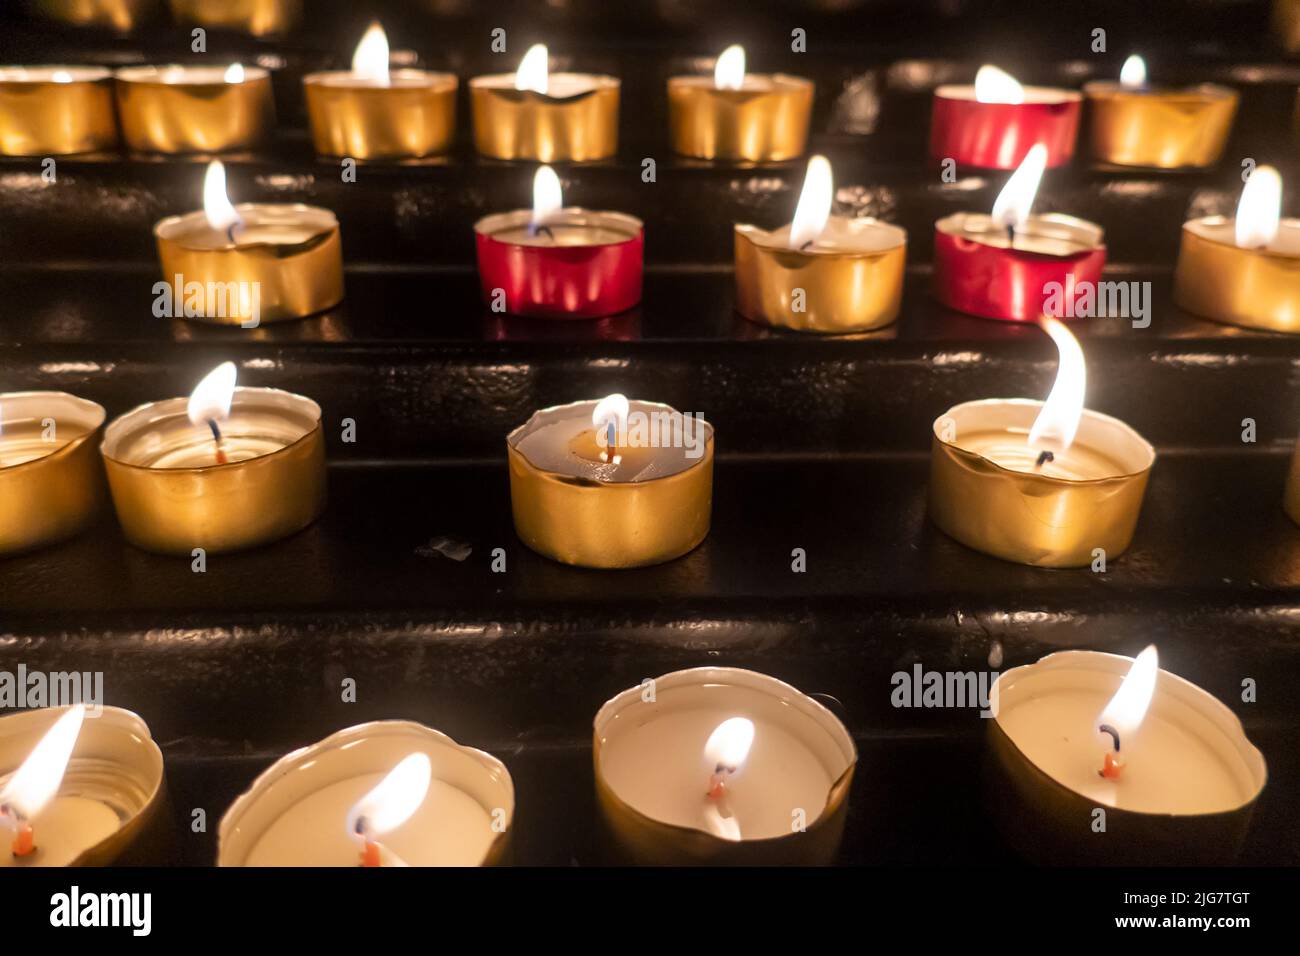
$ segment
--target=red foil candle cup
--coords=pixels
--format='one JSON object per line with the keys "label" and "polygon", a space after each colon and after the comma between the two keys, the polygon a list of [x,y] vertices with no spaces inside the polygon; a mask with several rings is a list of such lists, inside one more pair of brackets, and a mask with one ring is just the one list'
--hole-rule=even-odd
{"label": "red foil candle cup", "polygon": [[1031,209],[1044,166],[1045,148],[1034,146],[998,196],[991,215],[958,212],[935,222],[934,295],[946,306],[972,315],[1009,321],[1035,321],[1042,313],[1062,318],[1078,317],[1088,310],[1075,307],[1080,295],[1095,295],[1106,256],[1102,228],[1079,218],[1058,214],[1030,215]]}
{"label": "red foil candle cup", "polygon": [[549,167],[540,167],[534,189],[535,208],[490,215],[475,223],[478,265],[484,300],[491,309],[516,315],[563,319],[597,318],[621,313],[639,304],[642,292],[644,229],[641,220],[621,213],[561,207],[558,181]]}
{"label": "red foil candle cup", "polygon": [[1023,87],[997,68],[983,67],[974,85],[943,85],[934,91],[929,154],[937,162],[952,158],[960,166],[1003,170],[1016,168],[1033,145],[1041,143],[1047,150],[1047,167],[1052,168],[1068,163],[1074,154],[1081,111],[1082,94],[1069,90],[1045,87]]}

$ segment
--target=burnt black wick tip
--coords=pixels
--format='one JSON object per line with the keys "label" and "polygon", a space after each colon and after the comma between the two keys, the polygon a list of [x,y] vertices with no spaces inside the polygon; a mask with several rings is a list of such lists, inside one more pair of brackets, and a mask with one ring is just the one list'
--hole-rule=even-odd
{"label": "burnt black wick tip", "polygon": [[214,439],[216,442],[220,443],[222,439],[222,436],[218,425],[216,419],[209,419],[208,423]]}
{"label": "burnt black wick tip", "polygon": [[1121,749],[1120,742],[1120,737],[1117,730],[1109,724],[1102,724],[1099,728],[1100,732],[1108,734],[1112,738],[1114,751],[1118,753]]}
{"label": "burnt black wick tip", "polygon": [[1054,453],[1049,450],[1044,450],[1039,454],[1035,467],[1040,468],[1046,463],[1054,461]]}

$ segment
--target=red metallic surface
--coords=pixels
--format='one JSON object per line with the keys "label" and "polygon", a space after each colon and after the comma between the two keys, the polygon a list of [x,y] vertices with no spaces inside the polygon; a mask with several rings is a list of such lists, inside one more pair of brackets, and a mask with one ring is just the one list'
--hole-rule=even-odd
{"label": "red metallic surface", "polygon": [[482,233],[476,233],[479,273],[485,302],[491,307],[495,289],[504,289],[507,312],[514,315],[562,319],[594,318],[614,315],[632,308],[640,302],[642,291],[644,233],[640,232],[633,238],[623,242],[592,246],[531,246],[501,241]]}
{"label": "red metallic surface", "polygon": [[1045,287],[1050,283],[1059,283],[1065,305],[1061,319],[1078,317],[1071,304],[1077,301],[1083,281],[1093,284],[1094,295],[1106,258],[1106,249],[1102,245],[1070,256],[1052,256],[996,247],[935,230],[934,291],[940,303],[962,312],[988,318],[1011,321],[1036,321],[1050,292]]}
{"label": "red metallic surface", "polygon": [[1047,147],[1047,166],[1051,168],[1067,163],[1074,153],[1081,108],[1080,100],[1074,99],[1058,103],[1033,103],[1013,104],[987,103],[934,95],[929,153],[936,162],[951,157],[961,166],[1006,170],[1015,169],[1033,145],[1040,142]]}

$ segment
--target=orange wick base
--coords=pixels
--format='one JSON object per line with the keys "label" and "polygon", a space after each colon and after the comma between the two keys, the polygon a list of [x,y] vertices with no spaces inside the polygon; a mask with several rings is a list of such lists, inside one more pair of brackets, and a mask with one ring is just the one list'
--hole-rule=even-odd
{"label": "orange wick base", "polygon": [[225,453],[222,449],[218,448],[215,456],[217,465],[223,465],[228,463],[228,459]]}
{"label": "orange wick base", "polygon": [[378,867],[382,866],[380,848],[377,843],[366,841],[360,855],[360,865],[363,867]]}
{"label": "orange wick base", "polygon": [[1117,780],[1121,777],[1124,765],[1119,755],[1113,752],[1107,752],[1104,757],[1103,766],[1099,773],[1104,778],[1112,780]]}
{"label": "orange wick base", "polygon": [[12,852],[14,856],[19,858],[29,856],[35,852],[34,833],[33,828],[29,825],[22,825],[15,836],[12,845]]}

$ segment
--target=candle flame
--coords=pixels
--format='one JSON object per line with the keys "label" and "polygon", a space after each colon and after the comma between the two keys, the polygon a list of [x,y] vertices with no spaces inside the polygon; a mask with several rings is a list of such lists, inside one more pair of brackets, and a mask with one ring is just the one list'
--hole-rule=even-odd
{"label": "candle flame", "polygon": [[1237,245],[1244,248],[1264,248],[1274,241],[1279,231],[1281,206],[1282,184],[1280,175],[1274,167],[1262,164],[1253,170],[1246,182],[1240,198],[1235,221],[1235,237]]}
{"label": "candle flame", "polygon": [[714,73],[715,87],[719,89],[739,90],[743,87],[746,70],[746,61],[744,47],[738,44],[733,44],[724,50],[717,59]]}
{"label": "candle flame", "polygon": [[240,63],[233,63],[228,67],[223,76],[224,82],[231,84],[238,84],[244,82],[245,78],[245,71],[243,67]]}
{"label": "candle flame", "polygon": [[51,77],[52,82],[64,84],[73,82],[73,77],[68,71],[62,70],[55,70]]}
{"label": "candle flame", "polygon": [[985,65],[978,70],[974,84],[976,100],[981,103],[1020,104],[1024,102],[1024,90],[1020,83],[1008,73],[995,66]]}
{"label": "candle flame", "polygon": [[0,806],[12,807],[21,819],[30,820],[38,815],[57,793],[73,751],[85,716],[85,705],[79,704],[70,708],[58,718],[0,792]]}
{"label": "candle flame", "polygon": [[188,417],[191,423],[197,426],[205,426],[210,422],[223,421],[228,417],[233,398],[237,376],[237,369],[233,362],[226,361],[220,364],[204,377],[191,394],[187,408]]}
{"label": "candle flame", "polygon": [[531,223],[534,229],[553,221],[562,208],[562,189],[558,176],[550,165],[539,166],[534,178],[533,189],[533,209]]}
{"label": "candle flame", "polygon": [[1080,344],[1064,324],[1055,318],[1044,316],[1039,319],[1040,324],[1057,345],[1059,356],[1057,375],[1053,386],[1029,433],[1028,444],[1033,450],[1057,453],[1067,450],[1074,440],[1083,410],[1086,385],[1086,366]]}
{"label": "candle flame", "polygon": [[1125,60],[1120,73],[1120,84],[1127,88],[1138,88],[1144,86],[1147,80],[1147,72],[1144,60],[1140,55],[1133,54]]}
{"label": "candle flame", "polygon": [[830,163],[824,156],[816,155],[809,158],[805,179],[790,230],[790,247],[796,250],[801,249],[810,242],[815,241],[823,232],[829,219],[834,195],[833,177]]}
{"label": "candle flame", "polygon": [[425,753],[412,753],[404,758],[371,790],[352,807],[347,816],[347,832],[354,837],[367,841],[395,829],[408,820],[424,801],[431,783],[431,762]]}
{"label": "candle flame", "polygon": [[1046,164],[1047,152],[1045,145],[1039,143],[1030,148],[1020,165],[1008,180],[993,205],[992,218],[997,225],[1005,229],[1015,229],[1021,227],[1029,217]]}
{"label": "candle flame", "polygon": [[[1113,729],[1121,744],[1138,730],[1144,719],[1153,696],[1158,674],[1158,657],[1156,647],[1152,645],[1144,649],[1135,660],[1116,693],[1097,718],[1097,726],[1105,725]],[[1107,743],[1113,746],[1115,739],[1108,736]]]}
{"label": "candle flame", "polygon": [[548,50],[546,44],[534,44],[525,54],[520,63],[515,76],[515,89],[522,91],[529,90],[545,95],[549,89]]}
{"label": "candle flame", "polygon": [[205,217],[211,228],[219,232],[228,233],[241,222],[240,217],[227,196],[225,168],[220,161],[214,160],[209,165],[205,175],[203,189],[203,205]]}
{"label": "candle flame", "polygon": [[739,771],[747,759],[752,746],[755,734],[755,727],[750,720],[740,717],[733,717],[725,720],[715,728],[706,743],[704,750],[705,757],[710,767],[721,767],[733,773]]}
{"label": "candle flame", "polygon": [[372,22],[363,35],[356,48],[352,62],[352,72],[362,78],[385,86],[389,85],[389,64],[390,52],[387,37],[380,23]]}
{"label": "candle flame", "polygon": [[592,423],[596,433],[597,444],[603,448],[608,447],[610,425],[614,427],[615,446],[623,445],[626,434],[630,405],[629,401],[622,393],[613,393],[598,402],[592,412]]}

